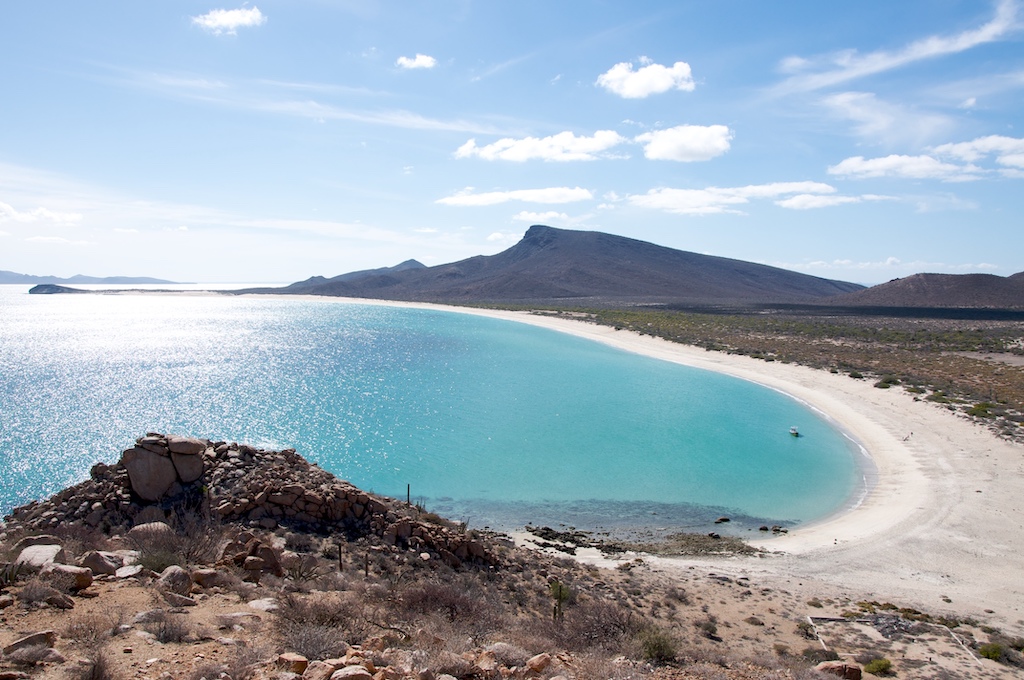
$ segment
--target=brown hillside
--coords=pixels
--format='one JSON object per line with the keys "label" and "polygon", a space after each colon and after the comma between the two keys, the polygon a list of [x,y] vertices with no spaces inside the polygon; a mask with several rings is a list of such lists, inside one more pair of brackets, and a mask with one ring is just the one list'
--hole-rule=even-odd
{"label": "brown hillside", "polygon": [[845,294],[828,301],[840,305],[895,307],[922,307],[1018,309],[1024,308],[1024,272],[1007,277],[985,274],[917,274],[878,285],[868,289]]}

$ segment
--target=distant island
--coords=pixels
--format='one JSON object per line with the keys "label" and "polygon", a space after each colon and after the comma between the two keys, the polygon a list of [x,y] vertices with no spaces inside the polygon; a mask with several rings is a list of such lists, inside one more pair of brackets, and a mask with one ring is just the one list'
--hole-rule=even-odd
{"label": "distant island", "polygon": [[174,284],[178,282],[148,277],[130,277],[124,276],[102,277],[94,277],[79,274],[71,277],[39,276],[18,273],[10,271],[0,270],[0,284],[76,284],[129,285],[152,284]]}

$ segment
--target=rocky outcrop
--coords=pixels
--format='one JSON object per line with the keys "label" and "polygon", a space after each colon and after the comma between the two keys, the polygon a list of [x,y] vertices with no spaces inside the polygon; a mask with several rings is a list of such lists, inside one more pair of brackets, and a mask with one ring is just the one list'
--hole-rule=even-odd
{"label": "rocky outcrop", "polygon": [[[93,527],[106,532],[124,532],[173,531],[164,521],[185,512],[264,530],[286,527],[325,535],[340,535],[347,540],[373,536],[386,546],[415,551],[458,568],[465,565],[494,566],[498,562],[481,541],[452,526],[421,520],[416,509],[398,501],[370,494],[306,461],[292,449],[269,451],[242,444],[150,432],[136,440],[135,445],[124,451],[117,465],[95,464],[90,479],[44,500],[17,508],[5,519],[9,529],[20,528],[26,534],[44,532],[60,527]],[[231,558],[246,552],[239,566],[251,573],[281,573],[280,563],[268,563],[267,555],[248,553],[239,546]],[[97,565],[107,574],[110,567]]]}

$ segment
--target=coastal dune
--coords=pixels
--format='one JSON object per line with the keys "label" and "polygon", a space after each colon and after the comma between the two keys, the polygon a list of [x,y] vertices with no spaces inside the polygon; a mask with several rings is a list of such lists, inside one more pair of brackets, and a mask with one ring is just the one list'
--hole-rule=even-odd
{"label": "coastal dune", "polygon": [[[921,400],[899,388],[879,389],[870,381],[806,367],[705,350],[580,320],[523,312],[444,307],[452,311],[479,314],[535,325],[597,341],[623,350],[749,380],[791,395],[827,416],[862,447],[867,459],[863,464],[867,492],[834,516],[791,530],[789,534],[752,541],[772,554],[759,558],[735,557],[716,559],[650,558],[665,570],[684,569],[698,565],[784,587],[895,602],[936,612],[975,612],[1017,628],[1024,619],[1024,473],[1024,447],[1001,438],[939,404]],[[793,478],[793,493],[800,493],[800,479]]]}

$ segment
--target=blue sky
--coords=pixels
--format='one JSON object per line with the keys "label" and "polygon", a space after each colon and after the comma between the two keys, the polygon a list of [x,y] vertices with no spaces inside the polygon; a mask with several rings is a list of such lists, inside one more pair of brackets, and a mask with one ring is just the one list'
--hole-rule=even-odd
{"label": "blue sky", "polygon": [[1024,269],[1024,119],[1024,13],[1018,1],[761,2],[463,1],[407,2],[277,0],[243,3],[54,0],[0,3],[0,269],[36,274],[145,275],[184,281],[288,281],[391,265],[413,257],[430,266],[509,248],[534,223],[619,234],[676,248],[775,265],[811,274],[870,284],[922,271],[1008,275]]}

